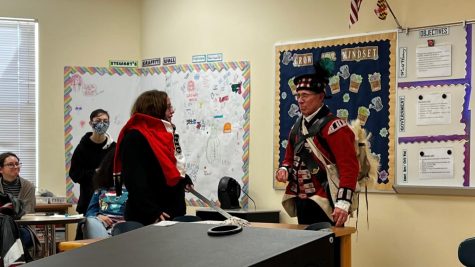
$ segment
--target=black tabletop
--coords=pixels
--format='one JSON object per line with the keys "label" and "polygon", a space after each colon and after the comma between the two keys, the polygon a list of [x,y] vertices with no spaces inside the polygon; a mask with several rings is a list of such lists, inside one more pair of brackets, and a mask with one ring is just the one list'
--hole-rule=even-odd
{"label": "black tabletop", "polygon": [[[178,223],[170,226],[148,226],[91,244],[81,248],[62,253],[32,262],[25,266],[66,266],[70,267],[115,266],[199,266],[205,267],[216,266],[276,266],[275,263],[271,265],[260,264],[271,258],[284,254],[290,250],[297,251],[305,246],[315,252],[323,243],[327,250],[322,249],[322,255],[329,255],[333,258],[333,233],[329,232],[293,230],[281,229],[270,229],[245,227],[242,231],[232,235],[224,236],[210,236],[207,231],[215,225],[191,223]],[[301,255],[295,258],[314,257],[316,253],[312,255]]]}

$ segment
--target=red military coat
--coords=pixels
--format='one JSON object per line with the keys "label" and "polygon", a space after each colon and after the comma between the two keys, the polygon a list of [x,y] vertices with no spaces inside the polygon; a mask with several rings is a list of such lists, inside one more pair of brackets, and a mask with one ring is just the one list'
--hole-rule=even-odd
{"label": "red military coat", "polygon": [[[285,156],[281,166],[287,168],[289,172],[288,184],[282,202],[284,207],[291,217],[296,217],[296,210],[294,202],[295,197],[306,198],[314,200],[326,213],[331,220],[332,210],[328,196],[317,177],[318,172],[325,172],[324,166],[310,150],[311,155],[318,164],[320,170],[308,170],[300,156],[294,150],[294,145],[297,141],[288,142],[286,149]],[[327,145],[322,145],[317,136],[312,138],[317,147],[331,162],[335,163],[339,172],[340,180],[339,188],[347,188],[354,191],[356,186],[359,167],[354,146],[355,146],[355,136],[345,120],[335,118],[322,127],[320,133],[322,138],[326,141]],[[325,108],[323,111],[316,114],[317,120],[326,115],[324,111],[329,109]],[[311,149],[305,141],[303,149]],[[299,124],[300,132],[302,126]],[[298,138],[296,134],[295,139]]]}

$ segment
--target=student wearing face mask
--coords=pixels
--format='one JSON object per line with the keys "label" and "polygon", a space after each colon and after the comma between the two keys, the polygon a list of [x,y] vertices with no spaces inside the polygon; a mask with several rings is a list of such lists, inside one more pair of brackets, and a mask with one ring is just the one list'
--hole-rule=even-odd
{"label": "student wearing face mask", "polygon": [[[92,128],[93,132],[87,132],[82,138],[74,151],[71,161],[71,166],[69,171],[69,175],[74,182],[80,184],[80,194],[76,210],[80,214],[85,214],[87,210],[89,203],[93,193],[93,183],[92,179],[99,167],[102,160],[109,150],[114,149],[116,144],[107,132],[109,125],[109,116],[108,112],[102,109],[96,109],[90,115],[90,119],[89,124]],[[82,239],[81,227],[79,225],[76,234],[76,240]]]}

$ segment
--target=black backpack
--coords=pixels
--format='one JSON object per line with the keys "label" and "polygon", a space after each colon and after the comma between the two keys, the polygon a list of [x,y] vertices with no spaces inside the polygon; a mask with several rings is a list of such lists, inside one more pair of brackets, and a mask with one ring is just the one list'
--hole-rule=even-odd
{"label": "black backpack", "polygon": [[25,258],[24,249],[21,242],[19,240],[20,238],[19,229],[13,218],[11,216],[0,214],[0,266],[8,266],[13,265],[22,264],[26,262]]}
{"label": "black backpack", "polygon": [[11,194],[9,193],[5,194],[0,192],[0,214],[2,214],[10,216],[15,220],[17,220],[21,218],[25,213],[22,200],[19,199],[15,197]]}

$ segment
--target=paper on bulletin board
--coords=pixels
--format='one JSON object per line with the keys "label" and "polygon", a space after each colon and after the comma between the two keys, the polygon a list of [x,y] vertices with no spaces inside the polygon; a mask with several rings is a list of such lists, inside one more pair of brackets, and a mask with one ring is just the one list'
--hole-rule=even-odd
{"label": "paper on bulletin board", "polygon": [[[398,167],[396,185],[422,186],[432,186],[463,187],[465,180],[463,176],[464,172],[464,160],[462,156],[465,149],[466,142],[460,142],[442,141],[444,142],[404,143],[399,143],[397,153],[396,163]],[[422,160],[421,151],[426,156]]]}
{"label": "paper on bulletin board", "polygon": [[[191,67],[166,68],[151,71],[142,76],[141,87],[145,89],[158,88],[167,92],[175,109],[173,120],[180,135],[180,143],[187,162],[186,165],[187,173],[194,183],[195,189],[213,201],[218,201],[218,188],[219,180],[224,176],[232,177],[240,183],[241,187],[247,190],[248,174],[249,116],[249,63],[215,63],[195,64]],[[187,204],[195,206],[202,206],[199,200],[191,194],[187,194]],[[246,195],[240,194],[246,199]]]}
{"label": "paper on bulletin board", "polygon": [[417,104],[416,121],[416,125],[436,125],[451,124],[451,112],[452,108],[451,103],[451,93],[439,93],[437,94],[423,94],[419,95]]}
{"label": "paper on bulletin board", "polygon": [[[456,85],[447,85],[418,87],[414,87],[398,90],[397,104],[398,104],[397,118],[398,124],[398,138],[408,138],[422,136],[433,135],[437,134],[442,136],[459,135],[464,135],[466,126],[462,119],[464,107],[461,103],[465,102],[467,86],[462,84]],[[422,109],[420,106],[420,97],[431,100],[425,108],[424,115],[417,113]],[[434,110],[440,113],[442,109],[445,115],[439,114],[431,114]],[[442,102],[443,109],[437,103]],[[445,93],[447,99],[442,99]],[[450,106],[451,111],[446,110]],[[439,98],[433,101],[432,98]],[[450,111],[450,118],[447,117]]]}
{"label": "paper on bulletin board", "polygon": [[442,46],[424,47],[416,47],[416,73],[418,78],[440,77],[444,77],[451,76],[452,72],[452,62],[451,45],[440,45]]}
{"label": "paper on bulletin board", "polygon": [[441,148],[425,148],[420,150],[419,165],[419,178],[424,179],[449,178],[453,178],[454,172],[454,165],[453,148],[447,147]]}

